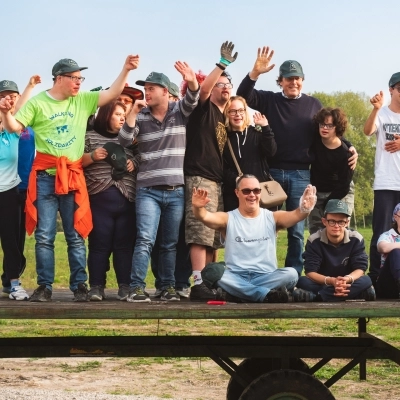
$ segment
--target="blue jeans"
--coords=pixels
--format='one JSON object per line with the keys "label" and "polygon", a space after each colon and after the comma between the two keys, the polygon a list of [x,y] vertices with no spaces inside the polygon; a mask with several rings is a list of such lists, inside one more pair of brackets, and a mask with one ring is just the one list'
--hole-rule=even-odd
{"label": "blue jeans", "polygon": [[85,283],[87,279],[86,269],[86,249],[84,240],[74,228],[74,212],[76,205],[74,199],[74,192],[70,192],[66,195],[55,195],[55,177],[50,175],[43,171],[38,171],[37,176],[37,200],[36,204],[38,219],[35,235],[36,244],[35,245],[37,280],[38,285],[45,285],[50,291],[54,282],[55,270],[54,243],[56,235],[57,210],[60,212],[65,237],[67,244],[68,257],[70,269],[70,279],[69,283],[71,291],[76,290],[79,283]]}
{"label": "blue jeans", "polygon": [[217,283],[217,285],[232,295],[252,302],[263,302],[270,290],[284,287],[288,290],[292,290],[296,284],[298,279],[298,275],[295,269],[291,268],[279,268],[273,272],[267,273],[260,273],[245,271],[245,270],[240,274],[236,272],[234,273],[226,269],[222,277]]}
{"label": "blue jeans", "polygon": [[138,189],[136,195],[136,215],[137,237],[132,261],[131,280],[131,288],[139,287],[144,288],[150,257],[156,239],[158,228],[159,230],[159,250],[158,275],[160,282],[160,289],[163,290],[170,286],[175,287],[175,280],[174,276],[176,257],[176,248],[178,241],[179,233],[179,229],[184,213],[184,186],[171,190],[159,190],[151,187]]}
{"label": "blue jeans", "polygon": [[[292,211],[299,207],[299,203],[300,199],[303,194],[306,187],[310,182],[310,170],[283,170],[270,168],[270,174],[274,180],[278,181],[288,196],[286,202],[286,211]],[[288,249],[284,267],[294,267],[300,277],[303,269],[303,260],[302,255],[304,248],[304,219],[293,226],[287,229]]]}
{"label": "blue jeans", "polygon": [[334,287],[332,286],[321,285],[313,281],[305,276],[299,278],[296,286],[298,288],[312,292],[317,295],[318,293],[324,302],[335,302],[348,300],[355,299],[359,296],[361,292],[367,289],[372,286],[372,282],[369,276],[362,276],[354,281],[354,283],[349,287],[350,291],[346,297],[342,297],[334,296]]}

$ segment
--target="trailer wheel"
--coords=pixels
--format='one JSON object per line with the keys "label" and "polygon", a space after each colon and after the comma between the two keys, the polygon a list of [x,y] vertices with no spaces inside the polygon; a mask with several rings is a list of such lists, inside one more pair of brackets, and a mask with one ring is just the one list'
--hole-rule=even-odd
{"label": "trailer wheel", "polygon": [[[248,376],[253,380],[266,373],[281,369],[281,358],[250,358],[248,359],[244,359],[238,366],[238,373],[242,372]],[[245,389],[237,380],[231,377],[227,387],[227,400],[238,400]],[[298,370],[306,373],[310,369],[303,360],[299,358],[289,358],[289,369]]]}
{"label": "trailer wheel", "polygon": [[313,376],[301,371],[287,369],[273,371],[263,375],[253,381],[244,391],[239,400],[314,400],[318,399],[331,400],[336,400],[329,389],[321,382]]}

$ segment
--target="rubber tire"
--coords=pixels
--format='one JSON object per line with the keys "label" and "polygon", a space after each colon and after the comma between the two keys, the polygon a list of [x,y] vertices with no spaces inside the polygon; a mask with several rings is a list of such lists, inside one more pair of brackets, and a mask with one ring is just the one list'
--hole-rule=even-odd
{"label": "rubber tire", "polygon": [[244,391],[239,400],[314,400],[318,399],[331,400],[335,400],[334,396],[327,387],[314,376],[300,371],[287,369],[273,371],[263,375],[253,381]]}
{"label": "rubber tire", "polygon": [[[238,366],[238,370],[246,373],[253,380],[266,373],[281,369],[281,358],[250,358],[248,359],[244,359]],[[227,400],[239,400],[245,388],[238,383],[233,377],[231,377],[227,387]],[[289,368],[295,370],[299,370],[306,373],[309,369],[308,365],[300,358],[289,358]]]}

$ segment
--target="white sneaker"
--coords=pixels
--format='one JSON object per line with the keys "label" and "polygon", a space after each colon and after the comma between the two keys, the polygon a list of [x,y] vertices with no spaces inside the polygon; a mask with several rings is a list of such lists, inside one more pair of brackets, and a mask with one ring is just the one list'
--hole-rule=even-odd
{"label": "white sneaker", "polygon": [[21,286],[13,287],[11,290],[9,295],[9,299],[20,301],[27,300],[29,299],[29,295],[28,294],[22,286],[20,285]]}
{"label": "white sneaker", "polygon": [[177,294],[181,297],[185,298],[189,298],[190,293],[189,288],[177,288],[176,291]]}

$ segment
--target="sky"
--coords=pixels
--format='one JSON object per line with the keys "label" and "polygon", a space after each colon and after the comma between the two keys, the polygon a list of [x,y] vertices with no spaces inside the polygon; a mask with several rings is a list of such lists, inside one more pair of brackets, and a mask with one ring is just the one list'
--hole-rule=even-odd
{"label": "sky", "polygon": [[173,67],[175,60],[186,61],[196,71],[210,72],[220,58],[220,45],[226,41],[233,41],[239,57],[229,68],[235,89],[254,64],[258,47],[267,46],[275,50],[273,61],[276,65],[272,71],[260,77],[256,85],[257,89],[278,91],[275,81],[281,63],[291,58],[302,64],[305,75],[303,91],[307,93],[345,91],[364,92],[370,97],[382,89],[388,101],[388,82],[391,75],[400,70],[400,0],[333,0],[329,2],[320,0],[240,0],[223,1],[217,0],[189,1],[179,0],[71,0],[67,2],[57,2],[49,0],[17,0],[7,3],[3,0],[0,4],[2,40],[0,45],[1,55],[0,80],[7,79],[17,83],[22,92],[32,74],[40,74],[43,83],[33,90],[35,94],[52,86],[51,68],[60,58],[72,58],[81,66],[90,67],[81,73],[86,78],[81,90],[87,90],[99,86],[108,87],[118,75],[128,54],[140,54],[140,64],[138,69],[130,73],[128,83],[134,87],[137,79],[144,80],[151,71],[163,72],[175,83],[180,84],[181,76]]}

